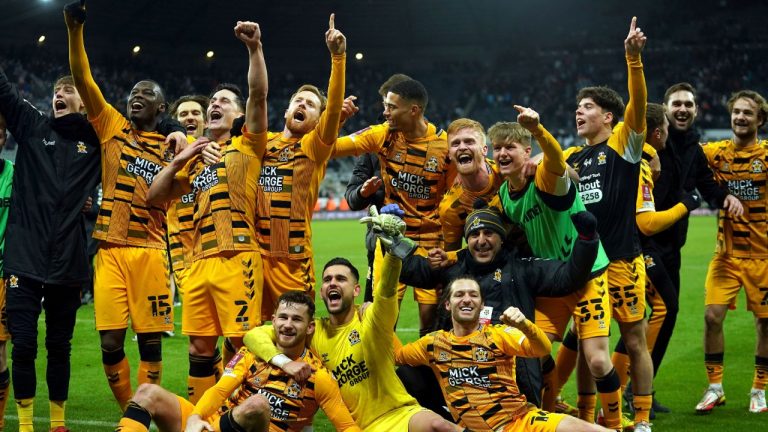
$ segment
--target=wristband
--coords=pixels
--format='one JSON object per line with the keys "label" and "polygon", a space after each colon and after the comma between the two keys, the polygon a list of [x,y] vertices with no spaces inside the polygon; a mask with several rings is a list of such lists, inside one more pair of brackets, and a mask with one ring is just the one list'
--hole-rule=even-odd
{"label": "wristband", "polygon": [[292,361],[289,357],[284,354],[281,353],[273,357],[270,361],[270,363],[282,369],[284,366]]}

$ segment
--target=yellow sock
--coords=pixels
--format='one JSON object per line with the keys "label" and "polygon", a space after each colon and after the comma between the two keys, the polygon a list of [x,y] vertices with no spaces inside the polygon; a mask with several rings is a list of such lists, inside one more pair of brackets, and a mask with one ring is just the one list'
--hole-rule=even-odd
{"label": "yellow sock", "polygon": [[50,428],[53,429],[60,426],[63,427],[65,426],[65,407],[66,401],[49,401],[50,413]]}
{"label": "yellow sock", "polygon": [[225,338],[222,346],[222,350],[223,364],[227,364],[237,352],[238,350],[234,347],[229,339]]}
{"label": "yellow sock", "polygon": [[722,363],[705,363],[708,379],[710,384],[722,384],[723,375],[724,367]]}
{"label": "yellow sock", "polygon": [[557,352],[556,358],[557,386],[555,390],[555,397],[559,396],[562,390],[562,388],[568,380],[576,366],[577,361],[578,351],[572,349],[564,344],[561,344]]}
{"label": "yellow sock", "polygon": [[599,394],[606,424],[604,426],[610,429],[621,429],[621,423],[621,390],[617,388],[614,392],[600,393]]}
{"label": "yellow sock", "polygon": [[0,430],[3,430],[4,424],[4,414],[10,386],[10,379],[9,374],[7,368],[4,372],[0,373],[0,392]]}
{"label": "yellow sock", "polygon": [[613,364],[619,379],[622,393],[623,392],[628,382],[629,374],[630,360],[628,354],[620,353],[614,351],[612,355],[611,360],[612,364]]}
{"label": "yellow sock", "polygon": [[162,361],[158,362],[152,362],[140,361],[137,379],[139,385],[147,383],[160,385],[162,373]]}
{"label": "yellow sock", "polygon": [[650,420],[650,411],[652,404],[652,395],[639,395],[635,394],[633,397],[633,405],[635,410],[634,423],[637,424],[643,421],[648,423]]}
{"label": "yellow sock", "polygon": [[222,377],[223,371],[224,366],[221,352],[217,348],[214,354],[214,375],[216,382]]}
{"label": "yellow sock", "polygon": [[213,375],[206,377],[198,377],[188,376],[188,399],[191,403],[196,404],[202,396],[205,391],[216,384],[215,375]]}
{"label": "yellow sock", "polygon": [[16,401],[17,411],[19,423],[19,432],[33,432],[33,416],[34,398],[30,398],[28,399],[17,399]]}
{"label": "yellow sock", "polygon": [[542,388],[543,392],[542,401],[542,410],[550,412],[554,412],[556,398],[558,394],[556,390],[558,387],[557,376],[557,372],[554,361],[549,357],[545,364],[551,363],[549,371],[543,372],[542,381]]}
{"label": "yellow sock", "polygon": [[594,423],[595,419],[595,414],[596,402],[597,398],[595,393],[579,393],[577,397],[577,405],[579,412],[579,418],[589,423]]}
{"label": "yellow sock", "polygon": [[755,389],[760,389],[764,390],[766,388],[766,384],[768,384],[768,358],[756,356],[755,359],[755,370],[753,379],[753,383],[752,387]]}
{"label": "yellow sock", "polygon": [[130,377],[130,367],[127,358],[123,358],[119,363],[112,365],[108,365],[104,364],[104,370],[111,390],[120,407],[121,411],[125,411],[128,402],[132,396],[132,391]]}

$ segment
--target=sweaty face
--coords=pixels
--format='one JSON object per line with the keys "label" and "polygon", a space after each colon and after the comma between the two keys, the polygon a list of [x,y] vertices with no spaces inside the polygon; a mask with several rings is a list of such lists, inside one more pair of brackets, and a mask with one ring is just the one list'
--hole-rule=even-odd
{"label": "sweaty face", "polygon": [[329,314],[333,315],[346,313],[353,306],[355,297],[359,293],[360,287],[348,267],[343,265],[334,265],[328,267],[323,274],[321,293],[321,297],[325,304]]}
{"label": "sweaty face", "polygon": [[484,143],[485,138],[480,132],[469,128],[463,128],[448,136],[449,148],[449,158],[456,163],[458,173],[461,175],[472,175],[484,168],[484,159],[487,152],[487,147]]}
{"label": "sweaty face", "polygon": [[483,308],[483,303],[481,296],[480,288],[477,282],[467,279],[461,279],[454,282],[451,287],[451,292],[446,307],[451,313],[453,320],[460,323],[469,323],[478,322],[479,316]]}
{"label": "sweaty face", "polygon": [[306,337],[314,332],[314,322],[309,315],[308,306],[304,304],[299,304],[280,302],[273,316],[273,325],[277,338],[277,345],[283,348],[291,348],[305,345]]}
{"label": "sweaty face", "polygon": [[666,105],[666,114],[672,127],[680,131],[685,131],[691,128],[697,114],[697,107],[694,96],[691,92],[684,90],[680,90],[670,95]]}
{"label": "sweaty face", "polygon": [[389,126],[390,130],[407,130],[413,125],[412,112],[412,105],[395,93],[388,92],[384,100],[383,105],[384,108],[383,115]]}
{"label": "sweaty face", "polygon": [[502,239],[499,234],[492,230],[482,228],[474,231],[468,236],[467,241],[469,251],[471,255],[478,264],[487,264],[493,261],[495,257],[501,248],[502,243]]}
{"label": "sweaty face", "polygon": [[160,113],[165,111],[165,102],[161,90],[158,85],[150,81],[139,81],[133,88],[130,93],[128,98],[127,109],[131,121],[137,121],[141,122],[150,121],[158,116]]}
{"label": "sweaty face", "polygon": [[207,111],[208,122],[207,126],[210,131],[219,133],[229,131],[232,127],[234,120],[243,113],[240,108],[236,103],[237,97],[231,90],[223,89],[218,91],[211,97]]}
{"label": "sweaty face", "polygon": [[195,138],[199,138],[203,134],[205,125],[204,113],[204,109],[198,102],[192,101],[186,101],[178,105],[176,118],[186,130],[187,135],[191,135]]}
{"label": "sweaty face", "polygon": [[610,127],[611,121],[611,114],[605,111],[594,102],[592,98],[585,98],[580,101],[576,110],[576,124],[578,137],[579,136],[588,140],[595,137],[603,131],[606,127]]}
{"label": "sweaty face", "polygon": [[756,136],[761,120],[759,116],[759,111],[757,103],[753,100],[748,98],[739,98],[734,104],[731,113],[731,125],[734,135],[743,139],[749,139]]}
{"label": "sweaty face", "polygon": [[60,84],[55,87],[52,102],[52,111],[55,118],[58,118],[71,113],[85,112],[84,104],[78,92],[74,85],[68,84]]}
{"label": "sweaty face", "polygon": [[296,135],[304,135],[314,129],[319,121],[320,116],[321,102],[320,98],[313,92],[304,90],[294,95],[285,114],[286,128],[292,133]]}
{"label": "sweaty face", "polygon": [[502,176],[506,177],[518,175],[524,165],[530,159],[531,147],[519,143],[506,140],[502,142],[493,142],[493,157],[497,165]]}

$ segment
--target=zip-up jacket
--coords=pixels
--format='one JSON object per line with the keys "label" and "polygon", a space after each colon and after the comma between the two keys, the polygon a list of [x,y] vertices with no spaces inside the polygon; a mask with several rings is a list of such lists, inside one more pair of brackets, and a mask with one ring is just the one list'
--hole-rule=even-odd
{"label": "zip-up jacket", "polygon": [[4,72],[0,69],[0,112],[6,119],[8,129],[18,143],[10,212],[7,229],[4,256],[5,276],[12,274],[49,284],[64,285],[78,285],[90,279],[86,247],[87,243],[82,206],[100,180],[100,152],[98,138],[84,115],[71,114],[57,118],[45,116],[20,96],[19,92],[9,81]]}

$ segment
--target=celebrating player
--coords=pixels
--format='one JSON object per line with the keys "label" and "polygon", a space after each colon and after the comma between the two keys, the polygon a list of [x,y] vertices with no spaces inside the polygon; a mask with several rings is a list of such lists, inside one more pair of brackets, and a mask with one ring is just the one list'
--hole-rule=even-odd
{"label": "celebrating player", "polygon": [[727,184],[731,194],[743,202],[744,214],[728,216],[726,208],[720,210],[718,221],[717,246],[707,274],[704,342],[705,362],[709,386],[695,410],[703,415],[726,402],[722,385],[724,350],[723,324],[729,306],[743,286],[747,297],[747,308],[754,314],[757,339],[755,355],[755,369],[749,411],[753,413],[766,412],[765,386],[768,381],[768,285],[768,221],[765,210],[768,203],[766,184],[768,169],[768,142],[757,140],[758,129],[763,126],[768,118],[768,105],[764,97],[750,89],[733,93],[727,104],[731,117],[732,139],[704,144],[703,149],[717,181]]}
{"label": "celebrating player", "polygon": [[473,431],[609,431],[604,428],[567,415],[550,413],[528,405],[525,396],[519,392],[515,379],[515,360],[517,356],[540,357],[551,351],[551,343],[544,333],[515,307],[506,308],[501,316],[502,325],[481,324],[480,315],[484,308],[483,293],[476,280],[465,277],[454,280],[446,289],[444,307],[451,312],[452,330],[434,332],[396,350],[396,362],[413,365],[429,365],[441,384],[441,389],[455,420]]}

